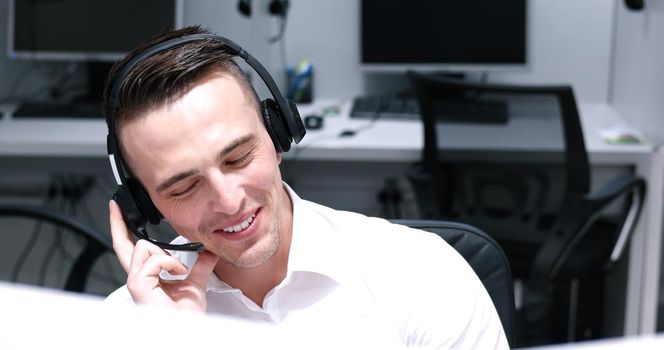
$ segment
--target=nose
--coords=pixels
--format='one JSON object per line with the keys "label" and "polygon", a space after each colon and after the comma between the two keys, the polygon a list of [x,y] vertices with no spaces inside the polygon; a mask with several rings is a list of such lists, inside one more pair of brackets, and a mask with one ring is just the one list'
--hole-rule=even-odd
{"label": "nose", "polygon": [[244,191],[238,180],[238,178],[231,175],[227,175],[218,170],[214,170],[210,175],[209,187],[209,207],[214,212],[230,215],[237,213],[241,208],[244,197]]}

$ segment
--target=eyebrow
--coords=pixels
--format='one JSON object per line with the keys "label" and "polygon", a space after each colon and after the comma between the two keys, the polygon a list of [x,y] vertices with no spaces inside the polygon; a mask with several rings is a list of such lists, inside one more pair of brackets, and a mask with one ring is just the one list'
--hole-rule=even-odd
{"label": "eyebrow", "polygon": [[246,135],[236,140],[227,146],[221,151],[217,157],[219,160],[222,159],[237,148],[251,141],[255,138],[255,136],[253,133]]}
{"label": "eyebrow", "polygon": [[172,186],[176,183],[184,179],[194,175],[198,172],[194,170],[190,170],[180,173],[179,173],[169,178],[163,182],[156,188],[156,192],[160,193]]}
{"label": "eyebrow", "polygon": [[[164,181],[156,187],[156,192],[160,193],[182,180],[198,173],[198,170],[189,170],[177,174],[170,177]],[[219,160],[225,157],[234,150],[240,146],[249,142],[255,138],[254,134],[250,134],[236,140],[227,146],[218,154],[217,159]]]}

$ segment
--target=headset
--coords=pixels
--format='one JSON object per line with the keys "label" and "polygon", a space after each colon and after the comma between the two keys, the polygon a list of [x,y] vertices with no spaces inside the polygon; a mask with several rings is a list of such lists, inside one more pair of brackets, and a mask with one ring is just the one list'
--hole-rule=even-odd
{"label": "headset", "polygon": [[260,108],[264,124],[277,151],[281,153],[288,151],[293,143],[299,143],[306,133],[304,125],[294,102],[283,97],[273,79],[262,64],[237,44],[226,38],[212,34],[190,34],[166,40],[148,48],[127,62],[113,80],[106,106],[106,120],[108,128],[107,143],[107,150],[112,171],[118,186],[117,190],[113,196],[113,200],[120,206],[126,226],[139,238],[146,240],[164,249],[192,251],[203,251],[203,243],[171,244],[157,241],[149,236],[146,227],[148,223],[158,225],[163,217],[151,200],[147,192],[130,172],[129,168],[124,163],[120,150],[115,125],[115,117],[119,91],[126,78],[137,65],[145,60],[158,54],[194,41],[211,40],[220,43],[232,55],[242,58],[259,76],[265,84],[273,97],[261,101]]}

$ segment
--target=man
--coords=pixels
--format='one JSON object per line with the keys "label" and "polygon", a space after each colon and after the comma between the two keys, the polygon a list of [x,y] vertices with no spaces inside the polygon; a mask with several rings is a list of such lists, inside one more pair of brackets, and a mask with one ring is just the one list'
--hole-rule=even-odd
{"label": "man", "polygon": [[[286,330],[311,329],[313,324],[339,346],[353,347],[359,343],[379,348],[411,346],[490,349],[508,348],[496,310],[478,278],[459,254],[435,235],[352,213],[338,211],[300,199],[282,180],[279,168],[281,156],[275,147],[274,136],[265,127],[257,95],[223,45],[213,40],[196,40],[145,59],[130,72],[117,94],[115,128],[123,160],[163,217],[181,235],[173,243],[202,242],[204,252],[168,252],[142,239],[134,244],[119,207],[111,200],[110,219],[115,252],[128,275],[127,285],[110,295],[108,301],[123,300],[232,316],[250,321],[278,325]],[[116,64],[108,79],[110,85],[124,65],[149,47],[172,38],[204,32],[196,26],[155,37]]]}

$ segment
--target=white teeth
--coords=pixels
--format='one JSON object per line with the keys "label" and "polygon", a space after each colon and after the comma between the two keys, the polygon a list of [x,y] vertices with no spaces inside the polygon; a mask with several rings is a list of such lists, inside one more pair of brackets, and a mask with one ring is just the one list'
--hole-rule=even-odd
{"label": "white teeth", "polygon": [[246,229],[253,220],[255,218],[255,214],[254,214],[249,217],[243,222],[237,225],[226,227],[222,229],[225,232],[233,233],[238,232],[244,229]]}

